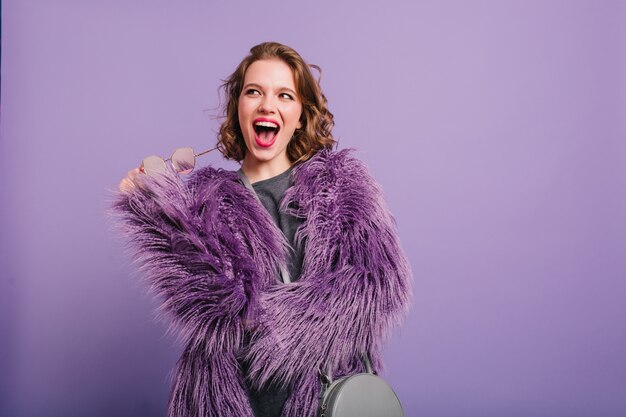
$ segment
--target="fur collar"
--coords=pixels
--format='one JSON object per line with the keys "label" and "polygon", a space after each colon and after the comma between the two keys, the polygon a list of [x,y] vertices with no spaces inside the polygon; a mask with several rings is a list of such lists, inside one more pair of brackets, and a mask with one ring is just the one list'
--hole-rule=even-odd
{"label": "fur collar", "polygon": [[[353,149],[334,151],[326,149],[320,151],[307,161],[294,166],[292,173],[293,185],[287,190],[281,203],[280,210],[304,220],[296,235],[296,246],[308,242],[303,265],[302,279],[309,279],[313,272],[321,272],[330,268],[332,263],[337,261],[341,251],[336,245],[349,226],[357,224],[368,217],[367,210],[375,208],[382,193],[372,194],[371,187],[378,191],[378,187],[367,173],[364,164],[353,156]],[[200,168],[189,180],[188,185],[196,197],[193,209],[207,213],[207,209],[211,210],[210,220],[214,228],[217,223],[230,228],[244,240],[244,235],[255,234],[266,248],[247,245],[248,252],[257,264],[264,265],[266,270],[272,270],[267,264],[268,259],[275,265],[273,270],[285,264],[289,247],[282,234],[267,212],[241,183],[237,172],[209,167]],[[263,276],[261,287],[277,283],[276,276]]]}

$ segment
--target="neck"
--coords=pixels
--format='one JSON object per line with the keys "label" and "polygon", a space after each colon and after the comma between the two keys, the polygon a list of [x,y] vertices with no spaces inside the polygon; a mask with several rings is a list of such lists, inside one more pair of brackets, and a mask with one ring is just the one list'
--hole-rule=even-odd
{"label": "neck", "polygon": [[259,161],[250,157],[249,159],[247,154],[241,167],[248,180],[252,183],[271,178],[284,172],[291,167],[292,163],[287,157],[279,159],[274,159],[270,161]]}

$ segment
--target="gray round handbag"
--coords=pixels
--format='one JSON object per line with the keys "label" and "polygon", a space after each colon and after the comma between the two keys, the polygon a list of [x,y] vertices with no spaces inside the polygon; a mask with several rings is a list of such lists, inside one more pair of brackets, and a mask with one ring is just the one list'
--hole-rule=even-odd
{"label": "gray round handbag", "polygon": [[366,354],[363,358],[365,364],[366,372],[343,377],[333,381],[330,369],[324,374],[320,372],[323,385],[320,397],[319,417],[404,417],[404,413],[398,397],[386,381],[374,374]]}

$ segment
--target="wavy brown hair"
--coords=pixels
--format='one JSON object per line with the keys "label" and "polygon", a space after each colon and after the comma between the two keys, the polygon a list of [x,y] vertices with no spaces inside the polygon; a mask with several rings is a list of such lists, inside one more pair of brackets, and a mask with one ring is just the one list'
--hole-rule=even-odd
{"label": "wavy brown hair", "polygon": [[266,59],[279,59],[286,63],[291,69],[294,77],[296,92],[302,103],[302,113],[300,119],[302,127],[296,130],[287,147],[287,155],[292,163],[304,161],[308,159],[319,150],[325,148],[332,148],[336,142],[332,135],[332,129],[334,125],[333,115],[328,109],[327,100],[321,89],[319,81],[314,78],[311,72],[311,68],[315,68],[321,76],[321,70],[318,66],[306,63],[295,50],[285,45],[275,42],[265,42],[251,48],[249,55],[245,57],[232,74],[221,85],[227,100],[223,109],[223,116],[224,120],[219,130],[217,146],[225,158],[242,161],[246,154],[246,148],[239,122],[238,105],[246,72],[250,65],[256,61]]}

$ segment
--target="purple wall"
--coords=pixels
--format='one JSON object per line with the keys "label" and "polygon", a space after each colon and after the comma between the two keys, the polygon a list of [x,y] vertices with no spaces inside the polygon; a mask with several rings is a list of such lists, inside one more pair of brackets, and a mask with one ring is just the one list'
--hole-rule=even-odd
{"label": "purple wall", "polygon": [[[164,335],[165,325],[154,321],[152,301],[105,215],[111,188],[148,153],[166,154],[178,146],[191,145],[198,150],[212,146],[218,122],[209,116],[218,103],[217,88],[254,43],[275,39],[292,46],[324,69],[322,83],[337,121],[336,131],[341,147],[357,147],[385,191],[415,273],[415,306],[403,330],[395,335],[387,349],[387,377],[396,387],[410,416],[595,416],[626,416],[626,6],[621,1],[487,1],[407,2],[316,1],[296,6],[286,0],[265,2],[4,0],[2,30],[2,113],[0,154],[0,415],[16,417],[163,416],[169,388],[167,377],[182,348]],[[212,153],[202,163],[235,168]]]}

